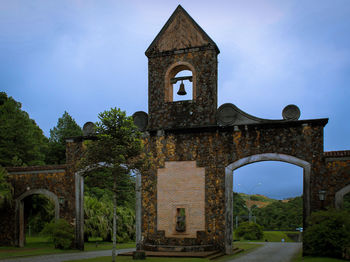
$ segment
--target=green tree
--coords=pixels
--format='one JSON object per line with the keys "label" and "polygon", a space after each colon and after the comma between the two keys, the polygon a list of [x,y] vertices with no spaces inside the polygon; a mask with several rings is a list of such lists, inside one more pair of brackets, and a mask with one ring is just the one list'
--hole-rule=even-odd
{"label": "green tree", "polygon": [[65,111],[61,118],[58,119],[57,126],[50,130],[49,147],[49,151],[47,155],[46,162],[50,164],[64,164],[66,161],[66,138],[78,136],[82,136],[82,129],[70,115]]}
{"label": "green tree", "polygon": [[308,221],[308,226],[304,232],[303,241],[304,250],[306,255],[318,256],[335,257],[341,258],[343,249],[350,246],[350,213],[345,210],[336,210],[332,209],[324,211],[319,211],[312,213]]}
{"label": "green tree", "polygon": [[244,222],[239,225],[235,232],[235,236],[238,238],[242,238],[246,240],[258,240],[263,238],[263,231],[261,226],[253,222]]}
{"label": "green tree", "polygon": [[66,220],[62,219],[58,219],[57,221],[51,221],[50,223],[46,224],[44,228],[41,233],[42,235],[50,237],[54,244],[55,248],[60,249],[67,249],[72,248],[74,239],[74,229],[73,225],[69,224]]}
{"label": "green tree", "polygon": [[343,199],[343,209],[349,211],[350,213],[350,193],[349,193],[345,195]]}
{"label": "green tree", "polygon": [[233,192],[233,216],[247,215],[248,211],[245,200],[243,199],[239,193]]}
{"label": "green tree", "polygon": [[96,123],[96,133],[97,139],[86,144],[87,148],[81,164],[86,170],[85,174],[88,176],[92,173],[87,170],[95,170],[97,169],[111,172],[108,181],[113,183],[105,183],[106,186],[113,191],[113,243],[112,260],[115,261],[116,247],[116,226],[117,192],[126,189],[117,187],[117,181],[123,180],[130,175],[130,171],[140,165],[141,161],[135,160],[140,156],[142,149],[141,134],[133,122],[132,117],[127,117],[125,112],[113,107],[111,110],[103,112],[99,114],[99,122]]}
{"label": "green tree", "polygon": [[34,120],[30,119],[28,114],[21,109],[21,103],[15,101],[12,97],[8,97],[5,92],[0,92],[0,165],[5,166],[45,165],[45,155],[47,151],[48,142],[42,131],[36,124]]}
{"label": "green tree", "polygon": [[12,186],[8,180],[8,176],[7,172],[4,168],[0,166],[0,208],[2,208],[3,207],[5,203],[11,203],[12,198],[12,194],[13,190]]}
{"label": "green tree", "polygon": [[257,218],[257,222],[266,230],[295,230],[295,228],[303,226],[303,201],[302,197],[297,197],[285,202],[281,201],[277,201],[270,204],[265,207],[261,208],[257,208],[253,209],[253,213]]}
{"label": "green tree", "polygon": [[51,222],[54,218],[55,212],[55,208],[54,204],[50,199],[43,195],[37,194],[29,196],[24,199],[24,211],[28,218],[27,227],[28,233],[35,234],[40,233],[43,229],[46,223]]}
{"label": "green tree", "polygon": [[112,224],[110,218],[113,212],[112,204],[108,203],[113,201],[102,201],[94,197],[90,196],[84,196],[84,234],[87,236],[84,238],[93,237],[101,237],[105,240],[107,240],[109,235],[112,230]]}
{"label": "green tree", "polygon": [[[84,202],[85,222],[84,220],[85,234],[86,232],[85,238],[91,237],[102,237],[104,241],[111,241],[112,237],[113,229],[113,203],[108,193],[99,199],[92,196],[84,196]],[[127,241],[134,240],[135,236],[135,213],[133,209],[127,206],[118,206],[116,211],[118,223],[116,233],[116,240],[118,243]]]}
{"label": "green tree", "polygon": [[[110,190],[113,186],[113,179],[112,170],[108,169],[102,170],[96,170],[90,173],[90,175],[84,179],[84,183],[86,187],[86,192],[91,196],[93,196],[99,199],[104,197],[106,195],[110,194],[112,200],[113,194],[111,190]],[[117,188],[121,190],[116,191],[117,199],[117,206],[126,206],[135,209],[135,178],[127,172],[119,174],[117,184]]]}

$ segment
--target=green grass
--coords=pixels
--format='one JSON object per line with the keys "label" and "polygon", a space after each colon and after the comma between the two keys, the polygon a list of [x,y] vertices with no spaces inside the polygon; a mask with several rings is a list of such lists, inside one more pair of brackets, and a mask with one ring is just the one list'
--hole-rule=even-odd
{"label": "green grass", "polygon": [[308,256],[302,257],[302,250],[300,250],[300,252],[290,261],[293,262],[303,262],[301,261],[310,262],[338,262],[347,261],[345,260],[332,258],[320,257],[310,257]]}
{"label": "green grass", "polygon": [[[243,248],[245,251],[241,253],[234,255],[224,256],[214,261],[220,262],[224,262],[231,259],[242,255],[252,251],[257,248],[261,246],[260,244],[254,244],[237,242],[233,244],[236,247]],[[146,261],[153,262],[163,262],[170,261],[193,262],[201,262],[212,261],[207,258],[180,258],[158,257],[148,257],[147,256]],[[111,256],[106,256],[104,257],[99,257],[90,259],[72,260],[66,262],[110,262],[111,260]],[[131,261],[129,262],[134,261],[131,256],[118,256],[116,260],[126,262]]]}
{"label": "green grass", "polygon": [[293,262],[305,261],[306,262],[342,262],[347,260],[345,260],[332,258],[318,257],[304,257],[300,258],[296,259],[298,260],[293,260]]}
{"label": "green grass", "polygon": [[[254,242],[263,242],[266,240],[269,242],[281,242],[283,238],[285,241],[286,242],[294,242],[294,241],[286,235],[289,233],[297,233],[294,231],[264,231],[264,236],[262,240],[251,240]],[[233,238],[236,242],[238,239],[234,235]],[[241,238],[241,241],[249,241],[247,240],[242,240]]]}
{"label": "green grass", "polygon": [[[51,254],[63,253],[82,252],[78,250],[63,250],[55,249],[52,242],[48,241],[46,237],[27,237],[27,242],[24,248],[12,247],[0,247],[0,259],[9,258],[40,255]],[[97,242],[97,246],[96,242],[89,242],[85,243],[85,251],[92,251],[105,250],[112,249],[112,243],[108,242]],[[120,244],[117,244],[117,249],[131,248],[135,247],[135,243],[124,243]]]}

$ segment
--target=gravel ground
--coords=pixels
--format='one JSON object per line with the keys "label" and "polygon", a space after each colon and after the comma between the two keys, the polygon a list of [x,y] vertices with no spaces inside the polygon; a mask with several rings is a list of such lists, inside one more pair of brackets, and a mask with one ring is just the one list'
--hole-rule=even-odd
{"label": "gravel ground", "polygon": [[[111,250],[103,250],[105,251],[100,251],[80,252],[74,253],[58,254],[35,256],[22,258],[4,259],[5,260],[0,259],[0,262],[42,262],[40,261],[47,262],[61,262],[69,260],[80,259],[91,258],[103,256],[111,256],[112,252]],[[122,252],[126,252],[135,251],[135,247],[130,249],[123,249],[117,250],[118,253]]]}
{"label": "gravel ground", "polygon": [[236,262],[289,262],[293,257],[302,247],[302,243],[288,243],[270,242],[268,243],[264,243],[263,247],[258,248],[250,253],[246,255],[242,255],[242,256],[235,259],[229,261]]}

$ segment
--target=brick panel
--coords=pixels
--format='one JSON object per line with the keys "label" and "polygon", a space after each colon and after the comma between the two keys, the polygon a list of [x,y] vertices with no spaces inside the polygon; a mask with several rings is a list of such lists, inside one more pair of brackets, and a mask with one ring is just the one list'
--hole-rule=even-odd
{"label": "brick panel", "polygon": [[[174,161],[172,162],[165,162],[165,168],[158,169],[157,198],[158,202],[157,211],[157,224],[158,230],[165,230],[165,237],[190,237],[195,238],[197,231],[205,230],[205,169],[196,167],[196,161]],[[186,232],[180,233],[175,230],[176,216],[176,208],[185,208],[186,218]]]}

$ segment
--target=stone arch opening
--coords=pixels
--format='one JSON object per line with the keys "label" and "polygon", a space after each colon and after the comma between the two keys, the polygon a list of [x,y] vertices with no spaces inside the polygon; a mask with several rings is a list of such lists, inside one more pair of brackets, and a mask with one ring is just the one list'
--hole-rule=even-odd
{"label": "stone arch opening", "polygon": [[21,195],[15,200],[16,206],[16,229],[18,238],[16,242],[19,247],[24,247],[25,239],[25,235],[24,214],[24,199],[29,196],[34,195],[44,195],[54,203],[54,211],[55,215],[54,215],[56,220],[59,219],[59,200],[57,196],[53,193],[52,192],[45,189],[29,189]]}
{"label": "stone arch opening", "polygon": [[[303,192],[303,169],[293,164],[279,161],[262,161],[243,166],[235,170],[233,176],[233,218],[234,228],[237,228],[242,222],[249,221],[256,222],[263,226],[265,230],[276,230],[280,227],[281,230],[294,230],[298,227],[303,227],[302,222],[302,202],[301,200]],[[271,199],[281,201],[284,205],[288,205],[286,199],[293,200],[295,204],[297,200],[294,198],[298,198],[300,206],[298,217],[294,216],[296,213],[293,214],[293,226],[290,223],[292,219],[278,221],[283,223],[272,223],[275,219],[279,220],[279,216],[272,219],[265,219],[265,212],[260,212]],[[245,207],[237,205],[241,200],[245,200]],[[297,221],[299,225],[294,225]],[[241,212],[238,213],[237,207]],[[237,203],[234,202],[237,197]]]}
{"label": "stone arch opening", "polygon": [[335,207],[338,209],[342,209],[344,205],[344,197],[348,194],[350,194],[350,184],[340,189],[337,193],[336,191],[335,198]]}
{"label": "stone arch opening", "polygon": [[225,217],[226,221],[225,226],[225,250],[228,255],[232,252],[233,217],[232,211],[233,199],[232,193],[233,183],[233,172],[240,167],[250,164],[263,161],[279,161],[289,163],[303,168],[303,193],[304,211],[303,218],[304,222],[307,216],[308,217],[310,213],[310,188],[311,164],[301,159],[288,155],[276,153],[267,153],[263,154],[259,154],[246,157],[238,160],[228,165],[225,169],[225,198],[226,212]]}
{"label": "stone arch opening", "polygon": [[[165,75],[165,102],[171,102],[187,100],[196,100],[196,72],[194,68],[190,63],[186,62],[177,62],[168,68]],[[188,94],[183,98],[176,95],[176,93],[181,83],[186,83],[185,87]]]}

